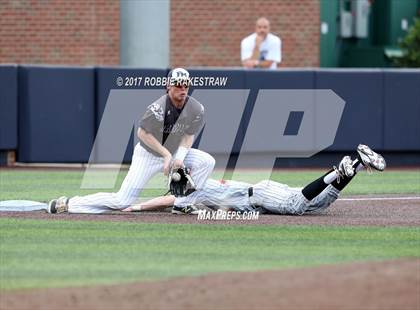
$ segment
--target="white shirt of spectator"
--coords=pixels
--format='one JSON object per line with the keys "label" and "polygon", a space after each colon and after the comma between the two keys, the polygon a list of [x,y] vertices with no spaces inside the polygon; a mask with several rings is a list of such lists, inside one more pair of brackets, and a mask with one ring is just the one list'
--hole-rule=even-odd
{"label": "white shirt of spectator", "polygon": [[[278,36],[268,33],[267,36],[260,46],[260,60],[269,60],[273,61],[273,62],[269,69],[277,69],[277,64],[281,62],[281,40]],[[242,39],[241,46],[241,60],[243,61],[250,58],[252,54],[255,44],[255,40],[257,35],[258,34],[254,33]]]}

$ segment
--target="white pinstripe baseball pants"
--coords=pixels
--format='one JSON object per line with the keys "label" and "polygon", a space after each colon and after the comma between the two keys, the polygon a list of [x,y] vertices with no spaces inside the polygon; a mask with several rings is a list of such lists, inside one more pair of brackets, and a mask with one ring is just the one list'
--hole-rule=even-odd
{"label": "white pinstripe baseball pants", "polygon": [[[303,195],[300,188],[293,188],[288,185],[269,180],[264,180],[254,185],[246,183],[233,181],[228,181],[223,184],[215,180],[209,179],[202,190],[194,192],[186,197],[178,197],[174,200],[176,205],[182,205],[203,204],[214,209],[223,208],[233,208],[238,211],[254,211],[253,205],[262,206],[264,213],[279,214],[300,215],[309,212],[318,212],[325,209],[333,203],[338,197],[340,192],[330,184],[317,196],[311,201],[307,201]],[[253,185],[253,196],[248,198],[248,188]]]}
{"label": "white pinstripe baseball pants", "polygon": [[[102,213],[114,210],[121,210],[131,205],[139,196],[143,188],[151,178],[159,172],[163,172],[163,158],[156,156],[145,150],[138,142],[134,149],[131,165],[119,191],[115,193],[100,193],[84,196],[75,196],[69,200],[69,213]],[[214,158],[207,153],[196,149],[190,149],[184,160],[185,166],[191,168],[191,176],[195,183],[197,188],[202,188],[213,169],[215,164]]]}
{"label": "white pinstripe baseball pants", "polygon": [[334,202],[338,197],[341,192],[330,184],[324,190],[313,199],[309,201],[303,196],[301,188],[297,188],[289,187],[288,185],[268,180],[265,180],[258,183],[254,186],[254,196],[250,198],[252,203],[262,206],[268,213],[288,215],[301,215],[308,212],[318,212],[324,210]]}

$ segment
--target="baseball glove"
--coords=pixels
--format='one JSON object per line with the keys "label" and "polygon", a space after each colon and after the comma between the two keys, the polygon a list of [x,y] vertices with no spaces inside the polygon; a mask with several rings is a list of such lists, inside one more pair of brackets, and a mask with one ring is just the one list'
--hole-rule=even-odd
{"label": "baseball glove", "polygon": [[172,171],[169,176],[169,190],[171,194],[177,197],[184,196],[186,196],[191,193],[195,190],[195,185],[190,175],[190,170],[187,168],[179,168]]}

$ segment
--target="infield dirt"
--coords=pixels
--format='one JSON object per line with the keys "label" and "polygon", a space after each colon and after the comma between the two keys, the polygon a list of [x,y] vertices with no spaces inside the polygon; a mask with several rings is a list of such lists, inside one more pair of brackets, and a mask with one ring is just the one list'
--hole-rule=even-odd
{"label": "infield dirt", "polygon": [[[215,224],[230,225],[234,224],[265,225],[304,225],[365,226],[420,226],[420,196],[416,200],[365,200],[360,201],[356,200],[339,200],[322,213],[316,214],[308,214],[301,216],[260,215],[259,220],[197,220],[197,216],[175,215],[168,212],[137,212],[133,213],[115,212],[108,214],[92,215],[94,214],[48,214],[44,211],[32,212],[0,212],[0,217],[27,218],[54,220],[115,221],[156,223],[197,224]],[[363,196],[363,199],[369,198],[367,196]]]}
{"label": "infield dirt", "polygon": [[403,260],[335,265],[289,270],[211,274],[197,277],[177,278],[168,280],[107,286],[48,289],[38,289],[27,291],[1,292],[0,310],[27,309],[138,309],[410,309],[417,310],[420,306],[419,292],[420,286],[420,259],[404,259]]}

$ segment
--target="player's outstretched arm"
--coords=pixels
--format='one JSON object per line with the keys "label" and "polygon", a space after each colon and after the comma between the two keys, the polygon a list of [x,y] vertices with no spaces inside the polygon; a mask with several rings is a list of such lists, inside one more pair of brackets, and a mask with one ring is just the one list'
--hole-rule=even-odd
{"label": "player's outstretched arm", "polygon": [[167,195],[169,196],[160,196],[139,204],[133,205],[127,208],[122,210],[124,212],[145,211],[151,211],[162,210],[168,207],[172,207],[174,204],[175,200],[175,196],[171,195]]}

